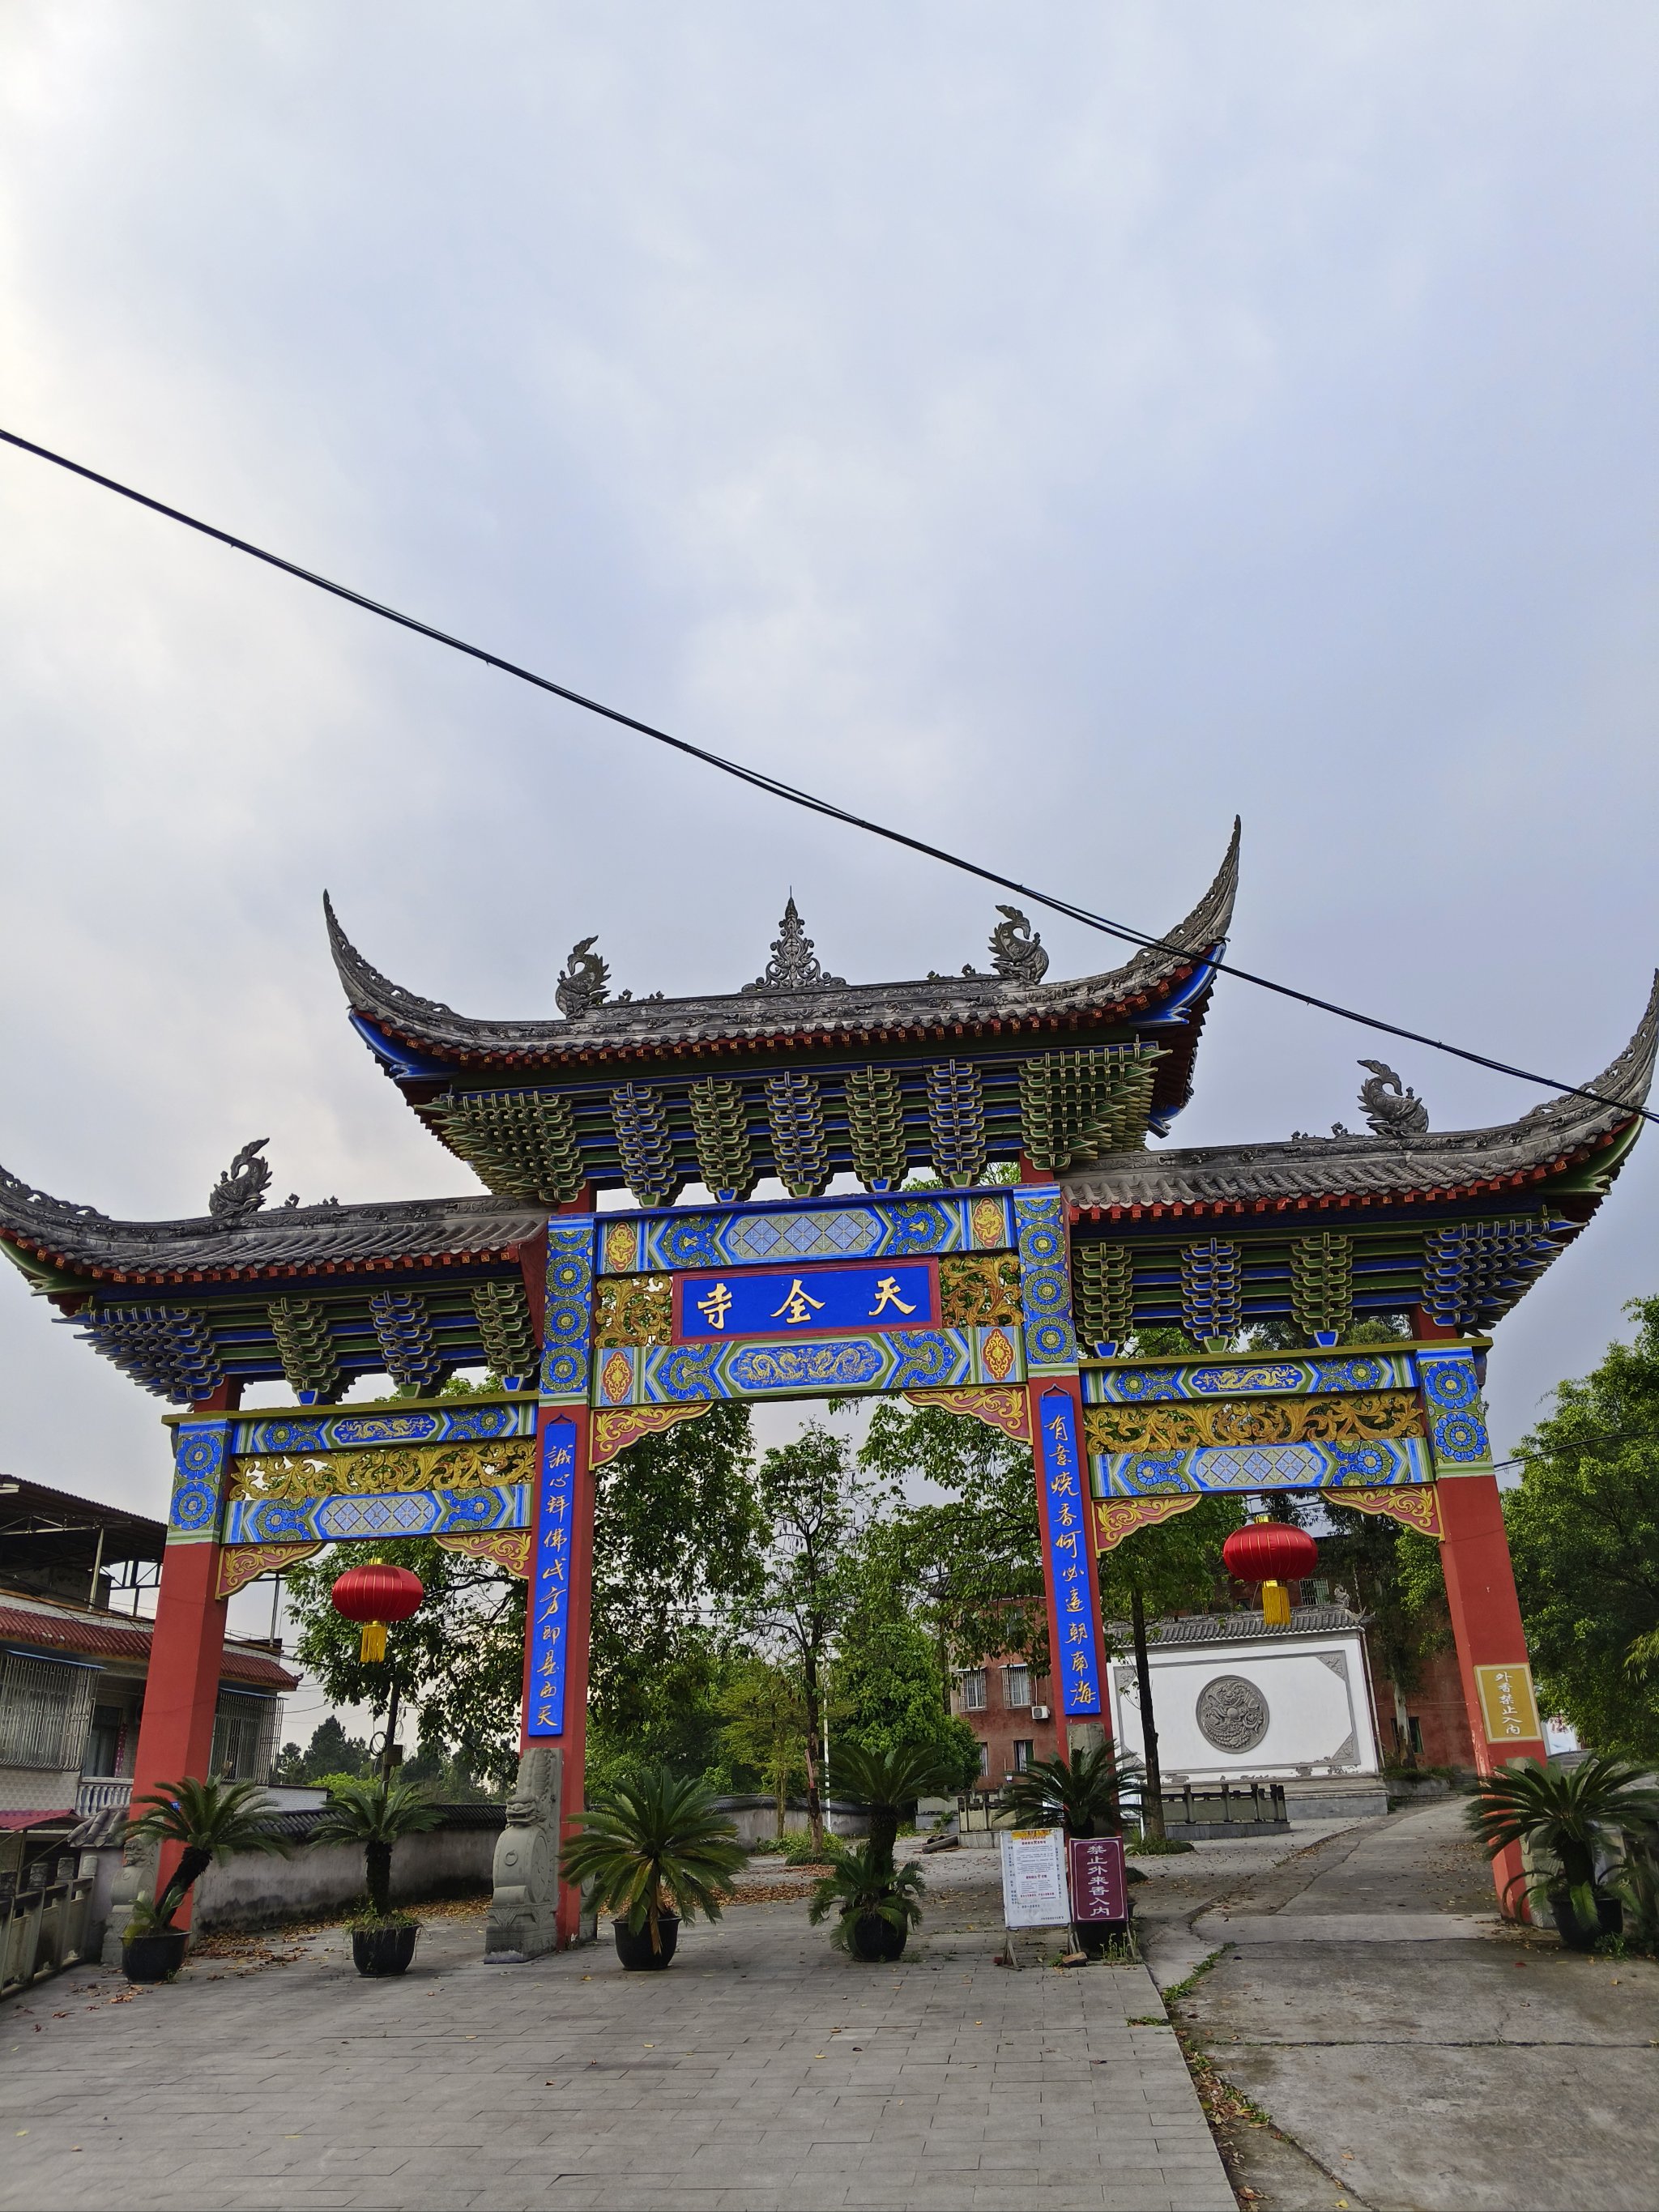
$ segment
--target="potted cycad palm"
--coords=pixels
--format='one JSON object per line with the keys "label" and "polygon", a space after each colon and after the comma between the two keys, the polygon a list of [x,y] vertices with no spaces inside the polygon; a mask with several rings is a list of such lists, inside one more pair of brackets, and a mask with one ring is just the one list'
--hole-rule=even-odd
{"label": "potted cycad palm", "polygon": [[175,1917],[202,1872],[237,1852],[256,1851],[287,1856],[293,1845],[272,1824],[273,1808],[264,1790],[252,1781],[218,1782],[187,1778],[161,1786],[138,1801],[143,1810],[127,1824],[127,1842],[183,1846],[173,1873],[154,1900],[141,1897],[133,1908],[122,1939],[123,1970],[131,1983],[155,1983],[170,1979],[182,1966],[189,1935],[173,1925]]}
{"label": "potted cycad palm", "polygon": [[815,1886],[808,1913],[814,1924],[836,1914],[832,1940],[854,1959],[866,1963],[896,1960],[903,1952],[910,1929],[920,1921],[926,1881],[914,1859],[899,1868],[895,1862],[898,1827],[919,1799],[945,1786],[949,1779],[947,1762],[933,1745],[876,1751],[849,1742],[836,1750],[830,1778],[830,1795],[861,1806],[869,1813],[870,1833],[860,1845],[839,1848],[832,1870]]}
{"label": "potted cycad palm", "polygon": [[577,1832],[564,1846],[560,1867],[565,1881],[586,1886],[593,1903],[611,1911],[617,1953],[625,1971],[665,1969],[675,1954],[679,1925],[702,1911],[712,1921],[720,1917],[720,1892],[744,1863],[747,1853],[738,1840],[735,1824],[716,1809],[713,1795],[701,1781],[677,1778],[665,1766],[647,1770],[596,1793],[593,1803],[574,1816]]}
{"label": "potted cycad palm", "polygon": [[379,1977],[403,1974],[411,1961],[421,1924],[410,1915],[393,1912],[391,1899],[392,1866],[394,1846],[403,1837],[437,1826],[443,1815],[421,1787],[398,1776],[384,1774],[370,1778],[342,1778],[331,1786],[328,1801],[311,1838],[313,1844],[357,1844],[364,1850],[368,1911],[351,1923],[354,1962],[360,1975]]}
{"label": "potted cycad palm", "polygon": [[[1612,1858],[1623,1838],[1659,1820],[1659,1790],[1642,1767],[1614,1756],[1592,1755],[1573,1768],[1522,1759],[1480,1778],[1466,1819],[1492,1860],[1516,1844],[1553,1859],[1559,1872],[1541,1878],[1540,1886],[1564,1944],[1574,1950],[1589,1951],[1602,1934],[1619,1932],[1619,1899],[1596,1880],[1595,1860]],[[1509,1889],[1527,1882],[1527,1876],[1516,1876]]]}

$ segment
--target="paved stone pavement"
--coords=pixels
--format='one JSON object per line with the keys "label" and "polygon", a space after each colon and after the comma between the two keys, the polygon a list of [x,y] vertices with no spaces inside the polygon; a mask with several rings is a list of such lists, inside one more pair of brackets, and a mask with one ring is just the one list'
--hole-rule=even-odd
{"label": "paved stone pavement", "polygon": [[736,1905],[719,1927],[689,1929],[668,1973],[623,1975],[608,1945],[512,1968],[483,1965],[477,1919],[434,1923],[404,1980],[361,1981],[337,1932],[288,1943],[292,1962],[258,1966],[204,1957],[173,1984],[126,2000],[118,1976],[70,1974],[0,2009],[0,2207],[196,2212],[196,2208],[423,2207],[789,2207],[1097,2208],[1097,2212],[1232,2212],[1236,2203],[1150,1976],[1139,1966],[1010,1972],[991,1965],[990,1892],[977,1869],[938,1869],[941,1932],[888,1970],[845,1964],[796,1901]]}
{"label": "paved stone pavement", "polygon": [[1563,1951],[1552,1933],[1517,1931],[1496,1920],[1489,1875],[1453,1802],[1361,1826],[1270,1870],[1196,1921],[1209,1949],[1245,1936],[1175,2008],[1225,2076],[1267,2112],[1290,2143],[1247,2126],[1228,2130],[1237,2176],[1256,2190],[1265,2212],[1304,2212],[1340,2205],[1366,2212],[1659,2212],[1659,1966],[1650,1961],[1581,1958]]}

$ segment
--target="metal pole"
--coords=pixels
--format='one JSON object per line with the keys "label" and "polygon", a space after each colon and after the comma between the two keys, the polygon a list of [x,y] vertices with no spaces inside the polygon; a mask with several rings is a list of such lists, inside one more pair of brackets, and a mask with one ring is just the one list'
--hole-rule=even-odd
{"label": "metal pole", "polygon": [[272,1601],[269,1639],[274,1649],[276,1640],[278,1613],[283,1582],[283,1577],[280,1571],[272,1576]]}
{"label": "metal pole", "polygon": [[91,1577],[88,1601],[89,1606],[95,1607],[97,1602],[98,1585],[101,1567],[102,1554],[106,1532],[104,1527],[100,1524],[98,1530],[94,1564]]}

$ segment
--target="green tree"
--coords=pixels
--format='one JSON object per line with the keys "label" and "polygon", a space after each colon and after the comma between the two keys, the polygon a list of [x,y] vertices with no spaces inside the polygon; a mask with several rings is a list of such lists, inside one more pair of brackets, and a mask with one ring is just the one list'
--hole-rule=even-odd
{"label": "green tree", "polygon": [[890,1584],[876,1583],[856,1602],[842,1632],[835,1665],[831,1740],[871,1755],[912,1753],[932,1761],[944,1790],[969,1788],[979,1774],[978,1741],[969,1724],[950,1713],[935,1642],[923,1625],[904,1609],[902,1595]]}
{"label": "green tree", "polygon": [[1003,1652],[1017,1654],[1040,1674],[1048,1668],[1048,1638],[1033,1463],[1029,1447],[983,1423],[932,1407],[913,1408],[886,1400],[873,1408],[860,1455],[860,1466],[897,1498],[906,1485],[925,1484],[929,1493],[896,1504],[882,1536],[889,1559],[882,1571],[920,1594],[922,1618],[939,1642],[942,1680],[951,1667],[971,1665]]}
{"label": "green tree", "polygon": [[760,1463],[756,1489],[769,1528],[759,1584],[747,1607],[748,1632],[757,1647],[791,1668],[800,1686],[806,1723],[803,1748],[809,1827],[815,1849],[823,1845],[821,1760],[829,1658],[841,1629],[857,1601],[853,1564],[859,1540],[873,1514],[876,1500],[871,1486],[860,1480],[847,1442],[813,1423],[793,1443],[767,1451]]}
{"label": "green tree", "polygon": [[348,1736],[338,1718],[331,1714],[318,1726],[304,1750],[296,1741],[284,1745],[273,1776],[277,1784],[294,1785],[315,1784],[325,1774],[367,1774],[371,1761],[368,1746],[362,1739]]}
{"label": "green tree", "polygon": [[664,1764],[678,1775],[699,1775],[719,1757],[722,1688],[734,1656],[732,1622],[760,1588],[762,1543],[767,1523],[754,1479],[750,1409],[742,1403],[720,1402],[697,1418],[638,1441],[599,1470],[595,1521],[593,1604],[590,1666],[590,1726],[599,1772],[612,1777],[631,1767]]}
{"label": "green tree", "polygon": [[720,1716],[720,1746],[727,1770],[757,1779],[775,1797],[776,1836],[785,1835],[787,1795],[805,1776],[808,1726],[805,1703],[798,1677],[787,1669],[750,1653],[737,1660],[730,1668],[717,1702]]}
{"label": "green tree", "polygon": [[1505,1516],[1525,1626],[1547,1709],[1563,1713],[1595,1750],[1644,1760],[1659,1759],[1659,1297],[1627,1306],[1638,1326],[1633,1342],[1614,1341],[1590,1375],[1557,1386],[1555,1411],[1522,1443],[1522,1483],[1505,1498]]}

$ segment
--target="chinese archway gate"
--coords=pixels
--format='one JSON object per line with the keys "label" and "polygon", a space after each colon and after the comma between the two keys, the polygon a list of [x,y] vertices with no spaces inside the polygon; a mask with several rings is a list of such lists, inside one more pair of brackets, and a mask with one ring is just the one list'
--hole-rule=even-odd
{"label": "chinese archway gate", "polygon": [[[490,1947],[525,1956],[573,1936],[576,1900],[553,1881],[558,1834],[581,1802],[595,1471],[632,1440],[728,1400],[889,1392],[991,1424],[1033,1447],[1057,1704],[1073,1746],[1109,1724],[1096,1554],[1213,1492],[1326,1491],[1438,1537],[1472,1733],[1482,1764],[1543,1752],[1480,1394],[1490,1329],[1593,1213],[1634,1139],[1652,1070],[1659,994],[1589,1097],[1558,1097],[1511,1125],[1443,1133],[1386,1069],[1364,1085],[1368,1133],[1193,1150],[1153,1146],[1191,1096],[1196,1046],[1234,904],[1237,830],[1218,877],[1187,920],[1115,972],[1050,983],[1042,943],[1012,909],[993,933],[989,970],[864,987],[825,974],[791,901],[765,970],[735,994],[678,1000],[611,994],[606,965],[584,939],[557,981],[558,1018],[494,1023],[464,1017],[387,981],[326,917],[354,1026],[418,1117],[482,1179],[489,1194],[398,1204],[265,1206],[261,1146],[246,1146],[198,1219],[132,1224],[0,1180],[0,1241],[91,1346],[173,1404],[174,1487],[134,1791],[207,1767],[227,1599],[246,1581],[331,1544],[418,1535],[491,1557],[529,1581],[520,1783],[498,1856]],[[1290,1319],[1305,1348],[1264,1356],[1226,1349],[1254,1322]],[[1147,1326],[1180,1327],[1194,1349],[1176,1359],[1119,1356]],[[342,1403],[361,1376],[383,1374],[418,1394],[384,1410]],[[1406,1312],[1413,1328],[1400,1342],[1353,1344],[1355,1319]],[[440,1397],[450,1372],[488,1366],[505,1386],[487,1396]],[[293,1406],[240,1411],[244,1385],[285,1380]],[[1018,1164],[1018,1182],[986,1182],[992,1163]],[[764,1178],[790,1195],[756,1201]]]}

